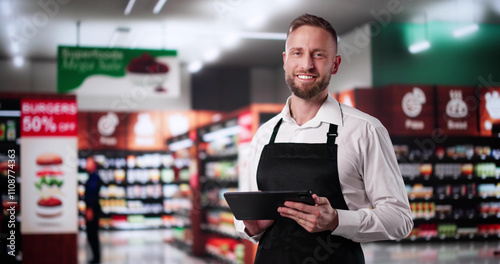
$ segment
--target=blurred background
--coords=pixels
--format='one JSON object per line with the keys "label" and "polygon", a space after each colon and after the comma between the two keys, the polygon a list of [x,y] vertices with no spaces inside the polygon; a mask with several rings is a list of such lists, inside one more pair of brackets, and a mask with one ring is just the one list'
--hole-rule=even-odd
{"label": "blurred background", "polygon": [[[415,228],[409,237],[401,241],[363,244],[367,263],[498,263],[500,228],[498,224],[500,205],[500,66],[500,2],[495,0],[308,0],[119,0],[97,1],[69,0],[0,0],[0,161],[3,210],[0,241],[2,254],[12,262],[39,263],[86,263],[92,256],[86,239],[85,188],[90,175],[85,169],[88,156],[96,159],[101,185],[98,198],[102,209],[99,224],[103,263],[252,263],[255,246],[235,236],[232,215],[222,196],[224,192],[237,189],[249,142],[258,127],[280,111],[290,92],[284,81],[282,54],[289,23],[297,16],[308,13],[326,18],[338,32],[338,53],[343,57],[338,74],[331,77],[329,92],[341,102],[353,106],[378,118],[389,130],[414,214]],[[45,249],[48,242],[65,248],[56,254]],[[47,161],[46,155],[59,157],[59,161]],[[52,209],[42,208],[43,203],[51,203]]]}

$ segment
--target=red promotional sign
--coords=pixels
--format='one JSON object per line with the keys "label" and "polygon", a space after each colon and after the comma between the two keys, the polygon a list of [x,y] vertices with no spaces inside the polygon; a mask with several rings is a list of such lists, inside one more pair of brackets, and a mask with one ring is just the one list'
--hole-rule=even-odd
{"label": "red promotional sign", "polygon": [[398,135],[431,135],[434,131],[435,127],[434,102],[434,86],[408,85],[394,85],[383,88],[382,94],[382,114],[386,116],[380,118],[391,134]]}
{"label": "red promotional sign", "polygon": [[349,106],[356,107],[356,103],[354,90],[346,90],[348,91],[343,91],[339,93],[338,97],[338,101]]}
{"label": "red promotional sign", "polygon": [[240,128],[239,138],[239,143],[244,143],[249,142],[251,141],[253,136],[252,129],[253,120],[252,115],[250,111],[242,113],[238,117],[238,124]]}
{"label": "red promotional sign", "polygon": [[440,86],[436,88],[437,98],[437,123],[439,128],[447,135],[459,135],[476,136],[478,133],[477,104],[475,87]]}
{"label": "red promotional sign", "polygon": [[77,136],[77,118],[78,110],[76,100],[72,99],[21,99],[21,136]]}

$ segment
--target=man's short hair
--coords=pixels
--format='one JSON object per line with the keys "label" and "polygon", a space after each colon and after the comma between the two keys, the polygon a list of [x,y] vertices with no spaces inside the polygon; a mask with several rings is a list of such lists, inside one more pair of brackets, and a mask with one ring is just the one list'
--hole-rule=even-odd
{"label": "man's short hair", "polygon": [[293,31],[302,26],[308,25],[309,26],[318,27],[324,29],[330,33],[334,41],[335,45],[337,45],[337,34],[335,30],[329,22],[323,18],[314,15],[308,14],[306,13],[294,19],[290,24],[287,34],[287,40],[290,33],[291,34]]}

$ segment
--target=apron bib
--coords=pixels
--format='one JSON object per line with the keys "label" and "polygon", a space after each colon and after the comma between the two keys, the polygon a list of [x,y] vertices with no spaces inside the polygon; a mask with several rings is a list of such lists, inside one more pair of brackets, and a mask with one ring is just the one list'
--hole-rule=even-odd
{"label": "apron bib", "polygon": [[[275,127],[269,143],[263,148],[257,171],[257,181],[259,189],[263,191],[309,190],[321,197],[326,197],[335,209],[349,210],[343,197],[338,176],[337,159],[337,147],[335,140],[337,133],[337,125],[331,124],[327,137],[327,144],[287,143],[274,143],[276,136],[282,121],[281,118]],[[282,263],[286,264],[295,263],[325,263],[360,264],[364,263],[364,256],[360,244],[339,236],[332,236],[330,230],[311,234],[293,220],[288,218],[281,217],[264,232],[259,244],[256,256],[255,263],[271,263],[275,264]]]}

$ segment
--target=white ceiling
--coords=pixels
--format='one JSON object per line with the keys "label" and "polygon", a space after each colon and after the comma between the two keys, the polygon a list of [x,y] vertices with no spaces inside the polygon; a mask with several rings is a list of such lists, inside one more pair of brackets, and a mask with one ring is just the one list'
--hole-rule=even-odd
{"label": "white ceiling", "polygon": [[[129,0],[0,0],[0,59],[12,59],[17,53],[29,60],[56,60],[58,45],[108,47],[114,33],[119,32],[115,47],[158,49],[176,49],[182,62],[187,63],[198,60],[208,65],[239,66],[277,66],[282,64],[281,53],[284,47],[283,37],[289,23],[295,17],[306,12],[324,17],[331,22],[341,35],[363,24],[382,18],[384,22],[411,22],[422,23],[426,14],[428,21],[444,21],[490,23],[500,24],[500,1],[494,0],[306,0],[168,0],[159,13],[154,15],[152,11],[158,0],[136,0],[130,15],[123,15]],[[210,50],[219,51],[221,56],[211,62],[205,55]],[[244,37],[232,46],[226,46],[225,42],[232,36]],[[279,39],[259,39],[263,37]],[[76,21],[80,21],[79,28]]]}

